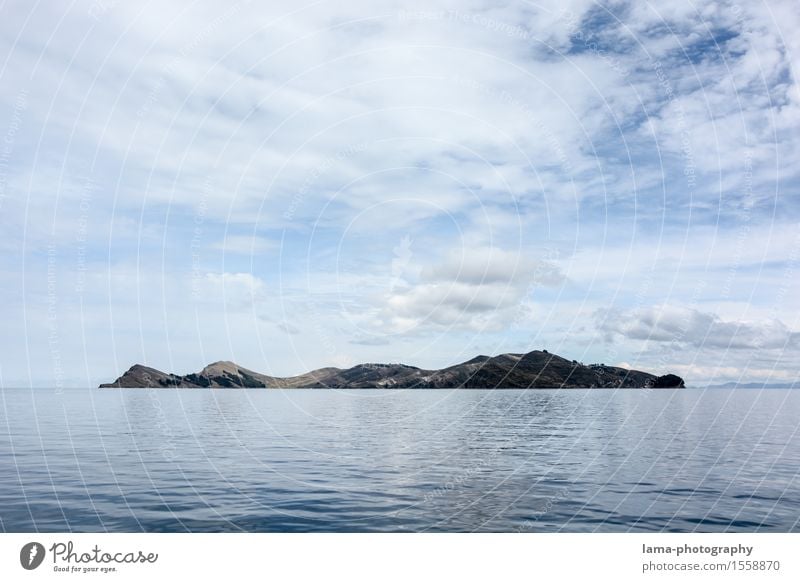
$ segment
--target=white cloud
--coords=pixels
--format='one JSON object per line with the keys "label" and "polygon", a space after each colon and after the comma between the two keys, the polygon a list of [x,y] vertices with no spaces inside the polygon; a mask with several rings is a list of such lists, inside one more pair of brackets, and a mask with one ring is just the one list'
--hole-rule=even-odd
{"label": "white cloud", "polygon": [[212,245],[212,248],[220,250],[227,254],[257,255],[277,250],[279,247],[279,242],[262,237],[247,235],[226,235],[224,238]]}
{"label": "white cloud", "polygon": [[199,289],[199,299],[205,302],[223,305],[230,309],[241,310],[253,309],[256,304],[264,300],[268,288],[265,282],[259,278],[249,273],[206,273]]}
{"label": "white cloud", "polygon": [[468,329],[476,332],[503,329],[510,325],[515,319],[526,315],[526,305],[535,286],[555,286],[565,280],[558,267],[551,261],[531,255],[488,247],[476,248],[467,245],[456,251],[452,251],[441,261],[428,265],[421,269],[419,279],[392,291],[383,304],[379,319],[382,325],[395,332],[426,331],[440,326],[450,329]]}
{"label": "white cloud", "polygon": [[[798,294],[792,271],[798,252],[796,203],[800,93],[796,83],[800,16],[793,1],[646,4],[626,2],[600,7],[592,0],[499,4],[480,1],[297,3],[162,3],[156,6],[86,1],[71,5],[8,5],[0,25],[3,66],[0,99],[9,115],[0,119],[0,134],[14,135],[0,155],[0,224],[6,236],[0,261],[0,299],[9,320],[47,326],[29,297],[19,295],[41,292],[49,245],[58,248],[58,280],[68,282],[78,264],[87,284],[85,295],[60,292],[65,323],[80,300],[87,313],[105,313],[121,302],[138,316],[142,344],[181,334],[201,303],[213,324],[198,327],[201,344],[218,346],[227,333],[256,361],[264,355],[242,336],[261,333],[285,319],[297,341],[338,345],[314,352],[321,361],[342,358],[350,337],[375,358],[395,356],[385,334],[405,343],[410,357],[457,353],[475,346],[529,341],[533,327],[537,338],[564,337],[565,349],[590,350],[590,331],[575,330],[585,315],[602,306],[621,310],[609,329],[625,347],[618,356],[633,364],[639,337],[665,338],[688,317],[687,345],[695,349],[736,349],[760,339],[781,361],[780,342],[794,345]],[[100,317],[88,329],[87,351],[97,348],[113,323]],[[6,375],[24,360],[16,345],[0,345]],[[696,312],[638,313],[659,303],[698,306]],[[196,357],[197,345],[173,352],[176,367]],[[21,94],[26,106],[12,115]],[[130,360],[128,342],[118,357]]]}
{"label": "white cloud", "polygon": [[699,349],[712,348],[727,350],[769,350],[794,351],[800,348],[800,333],[792,330],[779,320],[763,321],[724,321],[715,314],[702,312],[691,308],[665,305],[657,307],[642,308],[629,311],[602,310],[597,313],[599,329],[611,335],[616,334],[628,339],[691,346]]}

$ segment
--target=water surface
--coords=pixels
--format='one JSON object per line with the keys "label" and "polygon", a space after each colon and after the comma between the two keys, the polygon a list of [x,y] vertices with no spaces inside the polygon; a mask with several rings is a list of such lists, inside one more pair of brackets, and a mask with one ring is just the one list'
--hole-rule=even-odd
{"label": "water surface", "polygon": [[64,390],[0,388],[0,531],[563,531],[800,531],[800,434],[800,391],[784,390],[500,390],[496,391],[170,390]]}

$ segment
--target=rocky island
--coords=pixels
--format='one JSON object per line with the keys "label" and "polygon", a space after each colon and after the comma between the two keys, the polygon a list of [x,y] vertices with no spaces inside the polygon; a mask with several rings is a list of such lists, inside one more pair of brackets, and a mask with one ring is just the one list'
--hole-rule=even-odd
{"label": "rocky island", "polygon": [[477,389],[630,388],[684,388],[684,379],[672,374],[658,376],[645,372],[600,364],[585,365],[544,351],[535,350],[525,354],[505,354],[492,357],[483,355],[459,364],[438,370],[427,370],[403,364],[362,364],[346,369],[328,367],[291,377],[273,377],[258,373],[228,361],[217,362],[205,367],[202,371],[180,376],[140,365],[135,365],[112,383],[100,384],[100,388],[223,388],[236,389],[245,388],[378,389],[443,389],[452,388]]}

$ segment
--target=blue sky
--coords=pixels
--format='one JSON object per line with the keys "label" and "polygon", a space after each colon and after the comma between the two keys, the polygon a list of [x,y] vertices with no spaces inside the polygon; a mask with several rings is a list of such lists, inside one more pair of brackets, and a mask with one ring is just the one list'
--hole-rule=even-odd
{"label": "blue sky", "polygon": [[135,362],[185,374],[224,358],[269,374],[292,374],[323,366],[383,360],[437,368],[484,354],[545,349],[579,360],[679,373],[696,385],[733,380],[785,382],[796,379],[800,353],[798,310],[800,93],[796,81],[800,16],[793,2],[471,2],[351,2],[127,3],[96,0],[92,2],[9,2],[0,7],[0,141],[0,301],[4,332],[0,338],[0,385],[73,386],[111,379]]}

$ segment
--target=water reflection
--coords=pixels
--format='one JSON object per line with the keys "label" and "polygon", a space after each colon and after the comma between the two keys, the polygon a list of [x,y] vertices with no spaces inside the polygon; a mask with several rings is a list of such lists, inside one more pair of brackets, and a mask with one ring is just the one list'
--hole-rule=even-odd
{"label": "water reflection", "polygon": [[788,391],[378,391],[70,390],[62,392],[5,389],[0,442],[0,503],[5,531],[773,531],[797,531],[800,508],[798,419],[800,393]]}

